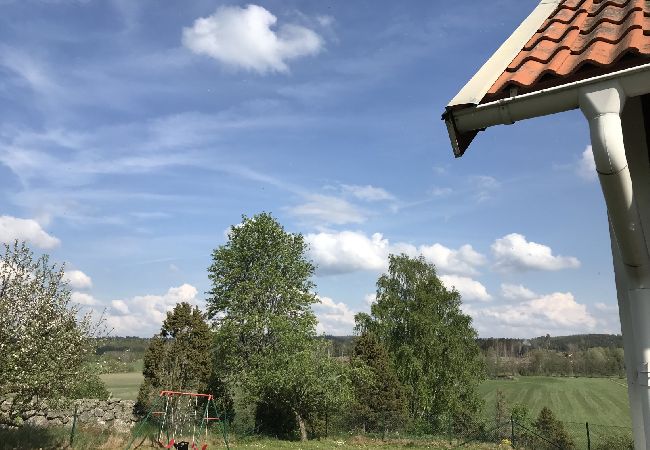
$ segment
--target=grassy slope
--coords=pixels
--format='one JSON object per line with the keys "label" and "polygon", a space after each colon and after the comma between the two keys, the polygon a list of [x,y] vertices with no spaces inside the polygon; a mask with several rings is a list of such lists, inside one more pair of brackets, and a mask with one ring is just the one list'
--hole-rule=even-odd
{"label": "grassy slope", "polygon": [[138,390],[143,379],[142,372],[130,372],[128,373],[122,373],[104,374],[100,376],[106,385],[108,390],[112,393],[113,397],[117,398],[133,400],[137,399]]}
{"label": "grassy slope", "polygon": [[539,411],[545,406],[550,407],[559,419],[565,421],[623,426],[627,427],[631,426],[626,386],[620,379],[613,380],[602,378],[522,377],[515,380],[488,380],[481,385],[480,391],[486,402],[486,415],[493,415],[496,391],[498,389],[502,390],[509,406],[519,402],[525,404],[529,407],[532,417],[536,417]]}

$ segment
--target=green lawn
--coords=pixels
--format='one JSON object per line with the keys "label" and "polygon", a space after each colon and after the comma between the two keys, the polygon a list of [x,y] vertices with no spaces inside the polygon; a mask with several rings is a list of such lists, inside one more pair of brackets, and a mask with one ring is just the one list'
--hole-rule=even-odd
{"label": "green lawn", "polygon": [[489,380],[480,385],[480,391],[486,402],[486,417],[493,416],[495,402],[496,390],[500,389],[504,394],[509,407],[515,403],[522,403],[528,406],[533,417],[545,406],[549,407],[555,414],[558,419],[571,422],[588,422],[596,424],[611,425],[630,427],[631,423],[627,394],[627,389],[623,381],[618,379],[594,378],[529,377],[519,377],[514,380]]}
{"label": "green lawn", "polygon": [[133,400],[137,399],[138,390],[143,379],[142,372],[131,372],[127,373],[116,373],[99,375],[104,382],[114,398]]}
{"label": "green lawn", "polygon": [[[525,403],[534,418],[544,405],[550,407],[558,418],[563,421],[622,426],[631,427],[626,387],[623,380],[612,380],[604,378],[521,377],[514,380],[487,380],[480,387],[480,392],[486,402],[485,416],[489,418],[493,416],[496,389],[503,390],[507,403],[511,406],[516,403]],[[127,399],[136,399],[143,375],[139,372],[100,375],[113,397]]]}

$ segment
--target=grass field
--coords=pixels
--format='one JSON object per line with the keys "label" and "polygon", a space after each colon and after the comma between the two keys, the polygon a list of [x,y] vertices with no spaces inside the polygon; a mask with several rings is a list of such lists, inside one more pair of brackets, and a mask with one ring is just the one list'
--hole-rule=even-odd
{"label": "grass field", "polygon": [[128,373],[117,373],[100,375],[100,377],[105,383],[107,388],[114,398],[117,398],[131,400],[136,400],[140,385],[143,379],[142,372],[130,372]]}
{"label": "grass field", "polygon": [[480,385],[480,391],[486,402],[485,413],[487,417],[494,414],[496,391],[498,388],[504,393],[508,406],[518,403],[526,404],[530,410],[532,417],[536,417],[539,411],[545,406],[549,407],[560,420],[572,422],[587,422],[599,424],[631,427],[631,422],[625,382],[619,379],[593,378],[533,377],[520,377],[513,380],[489,380]]}
{"label": "grass field", "polygon": [[[496,389],[502,390],[509,406],[519,402],[527,405],[534,418],[544,405],[551,408],[558,418],[564,421],[622,426],[631,427],[626,387],[623,380],[600,378],[527,377],[520,377],[513,380],[487,380],[480,387],[480,392],[486,402],[485,416],[489,418],[493,417]],[[136,399],[143,375],[139,372],[100,375],[113,397],[127,399]]]}

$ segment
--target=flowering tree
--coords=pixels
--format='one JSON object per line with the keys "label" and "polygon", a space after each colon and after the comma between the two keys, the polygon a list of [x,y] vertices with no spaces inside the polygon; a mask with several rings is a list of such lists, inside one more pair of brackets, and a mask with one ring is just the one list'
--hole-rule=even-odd
{"label": "flowering tree", "polygon": [[37,409],[44,400],[55,400],[73,396],[88,374],[84,364],[86,358],[93,349],[92,340],[100,331],[100,323],[94,322],[89,314],[81,315],[78,307],[71,303],[69,288],[63,278],[64,270],[62,266],[50,265],[48,255],[35,259],[27,244],[16,241],[13,245],[4,245],[4,253],[0,255],[0,406],[0,424],[18,425],[29,416],[28,411]]}

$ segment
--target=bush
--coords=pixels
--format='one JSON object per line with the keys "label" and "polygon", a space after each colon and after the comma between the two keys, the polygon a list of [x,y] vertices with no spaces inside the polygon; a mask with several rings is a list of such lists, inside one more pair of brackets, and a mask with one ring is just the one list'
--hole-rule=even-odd
{"label": "bush", "polygon": [[543,436],[549,441],[543,441],[542,439],[538,439],[537,449],[555,449],[559,448],[565,450],[571,450],[575,449],[575,444],[565,429],[563,423],[556,419],[550,408],[544,407],[540,412],[534,425],[539,434]]}

